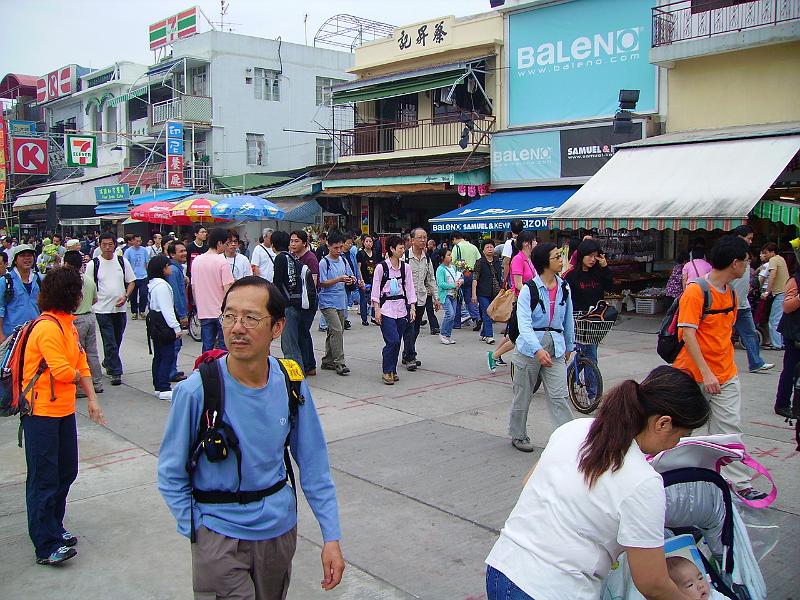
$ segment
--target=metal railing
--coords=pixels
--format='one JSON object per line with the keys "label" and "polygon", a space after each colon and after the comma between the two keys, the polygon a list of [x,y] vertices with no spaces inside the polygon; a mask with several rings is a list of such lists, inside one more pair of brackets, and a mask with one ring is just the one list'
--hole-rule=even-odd
{"label": "metal railing", "polygon": [[211,123],[212,119],[212,98],[204,96],[198,96],[182,95],[180,97],[154,104],[152,108],[152,124],[157,125],[170,120],[179,120],[187,122],[204,123]]}
{"label": "metal railing", "polygon": [[771,26],[784,22],[800,20],[800,0],[758,0],[747,2],[736,0],[680,0],[652,8],[652,47],[658,47],[681,41],[696,39],[758,27]]}
{"label": "metal railing", "polygon": [[[458,146],[465,124],[457,117],[426,119],[411,121],[357,124],[354,128],[335,132],[340,156],[352,156],[412,150]],[[492,116],[473,117],[474,131],[470,133],[469,147],[483,138],[483,143],[489,145],[489,136],[484,134],[493,132],[496,118]]]}
{"label": "metal railing", "polygon": [[[212,192],[212,167],[205,165],[198,165],[193,168],[190,166],[184,168],[184,187],[200,192]],[[166,188],[166,173],[161,171],[158,175],[158,188]]]}

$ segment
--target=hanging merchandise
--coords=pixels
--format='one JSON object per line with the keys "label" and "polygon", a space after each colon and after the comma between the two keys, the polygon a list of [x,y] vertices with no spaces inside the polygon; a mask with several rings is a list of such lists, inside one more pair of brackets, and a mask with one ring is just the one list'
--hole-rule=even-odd
{"label": "hanging merchandise", "polygon": [[477,193],[477,191],[476,186],[472,185],[469,185],[467,189],[467,193],[470,198],[472,198],[476,197]]}
{"label": "hanging merchandise", "polygon": [[483,184],[478,185],[478,193],[480,196],[484,196],[489,194],[490,192],[490,185],[487,183]]}
{"label": "hanging merchandise", "polygon": [[462,184],[457,186],[457,190],[459,195],[463,197],[467,197],[467,186]]}

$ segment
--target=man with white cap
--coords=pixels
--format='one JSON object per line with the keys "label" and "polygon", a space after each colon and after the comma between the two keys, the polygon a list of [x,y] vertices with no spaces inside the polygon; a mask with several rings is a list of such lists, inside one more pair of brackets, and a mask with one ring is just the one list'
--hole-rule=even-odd
{"label": "man with white cap", "polygon": [[40,312],[37,302],[41,278],[33,269],[36,254],[32,246],[25,244],[20,244],[14,248],[10,261],[11,270],[0,279],[0,341],[4,340],[18,326],[39,316]]}
{"label": "man with white cap", "polygon": [[268,228],[264,228],[262,234],[262,240],[254,249],[251,256],[251,262],[253,269],[253,273],[260,276],[268,281],[272,282],[274,277],[274,261],[277,253],[272,249],[271,238],[274,229]]}

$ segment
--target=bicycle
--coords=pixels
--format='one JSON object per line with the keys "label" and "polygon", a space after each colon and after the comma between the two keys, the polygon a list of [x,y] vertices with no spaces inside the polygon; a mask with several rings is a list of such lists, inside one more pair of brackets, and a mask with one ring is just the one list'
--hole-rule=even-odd
{"label": "bicycle", "polygon": [[596,410],[602,400],[603,388],[603,381],[601,372],[595,361],[588,356],[582,345],[594,345],[599,344],[613,327],[615,321],[609,321],[586,319],[579,312],[575,317],[575,338],[576,344],[575,357],[567,367],[567,381],[568,393],[571,403],[578,412],[585,414],[590,414]]}

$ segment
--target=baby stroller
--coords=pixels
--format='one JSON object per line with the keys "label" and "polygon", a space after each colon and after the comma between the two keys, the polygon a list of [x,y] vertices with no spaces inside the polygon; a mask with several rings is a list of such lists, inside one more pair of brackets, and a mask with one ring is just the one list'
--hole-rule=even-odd
{"label": "baby stroller", "polygon": [[[705,437],[685,438],[674,448],[651,458],[651,464],[663,477],[666,494],[665,549],[669,566],[672,557],[679,557],[692,561],[708,583],[709,593],[699,598],[741,600],[763,600],[767,598],[767,590],[758,563],[777,543],[777,527],[770,525],[758,510],[770,505],[777,495],[777,490],[768,471],[747,454],[738,435],[714,435]],[[739,461],[764,475],[773,484],[770,494],[761,501],[748,501],[739,497],[719,472],[721,467],[734,461]],[[603,600],[644,600],[642,596],[634,586],[624,553],[607,578],[604,587]]]}

